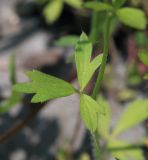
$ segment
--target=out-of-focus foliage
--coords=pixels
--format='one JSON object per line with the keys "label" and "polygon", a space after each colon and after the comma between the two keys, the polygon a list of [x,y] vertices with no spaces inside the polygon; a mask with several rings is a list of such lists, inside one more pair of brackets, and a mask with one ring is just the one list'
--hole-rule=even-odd
{"label": "out-of-focus foliage", "polygon": [[74,47],[77,43],[79,39],[79,37],[75,35],[67,35],[69,36],[65,36],[61,38],[56,41],[55,40],[55,45],[57,45],[63,47],[72,47],[73,46]]}
{"label": "out-of-focus foliage", "polygon": [[121,133],[134,126],[148,118],[148,100],[144,99],[140,99],[138,100],[137,100],[130,104],[129,105],[128,107],[122,115],[119,121],[118,122],[118,123],[113,132],[114,137],[115,136]]}
{"label": "out-of-focus foliage", "polygon": [[[134,62],[132,63],[131,63],[127,65],[128,77],[128,83],[130,86],[134,86],[138,85],[142,82],[142,78],[139,73],[138,70],[137,64]],[[128,93],[127,94],[128,96]]]}
{"label": "out-of-focus foliage", "polygon": [[84,3],[84,7],[90,9],[92,9],[98,12],[101,11],[108,11],[113,10],[113,8],[110,4],[101,2],[94,2],[96,1],[92,2],[94,1],[90,2],[92,1]]}
{"label": "out-of-focus foliage", "polygon": [[[131,144],[125,141],[118,140],[117,137],[120,133],[122,133],[130,128],[134,126],[142,121],[146,120],[148,116],[148,100],[144,99],[140,99],[135,101],[127,106],[127,108],[123,114],[122,114],[120,119],[112,133],[111,135],[110,130],[110,119],[111,115],[109,107],[107,103],[101,98],[100,100],[100,97],[98,102],[101,107],[106,108],[105,114],[103,116],[102,114],[98,116],[100,117],[97,119],[101,121],[98,123],[103,125],[100,129],[100,125],[98,128],[101,138],[103,138],[105,141],[107,145],[107,150],[111,152],[114,158],[115,157],[117,159],[126,160],[124,159],[131,160],[129,159],[136,160],[143,160],[145,159],[141,148],[136,146],[139,145],[144,144],[145,141],[141,142],[139,142],[136,144]],[[105,126],[105,129],[102,127]]]}
{"label": "out-of-focus foliage", "polygon": [[37,4],[41,5],[46,4],[43,10],[43,14],[45,17],[46,21],[50,24],[54,23],[60,16],[63,10],[64,4],[66,4],[72,7],[77,8],[81,8],[82,0],[42,0],[44,1],[40,0],[36,0]]}
{"label": "out-of-focus foliage", "polygon": [[[132,89],[124,88],[126,89],[122,89],[118,94],[117,97],[119,102],[126,102],[126,101],[134,99],[136,96],[135,90],[134,92]],[[132,81],[132,83],[133,83],[133,82]],[[134,83],[135,85],[135,82]]]}
{"label": "out-of-focus foliage", "polygon": [[142,10],[133,8],[126,7],[124,8],[118,9],[116,13],[119,20],[124,24],[128,26],[132,27],[136,29],[145,29],[147,24],[146,18],[144,12]]}
{"label": "out-of-focus foliage", "polygon": [[144,79],[148,79],[148,73],[144,75]]}
{"label": "out-of-focus foliage", "polygon": [[46,6],[43,11],[43,15],[44,15],[48,23],[52,23],[56,21],[58,19],[62,12],[63,8],[63,2],[59,0],[54,0],[52,1],[48,4]]}
{"label": "out-of-focus foliage", "polygon": [[[148,66],[148,52],[146,51],[141,51],[139,55],[141,61],[147,66]],[[144,79],[148,79],[148,72],[146,75],[145,73]]]}
{"label": "out-of-focus foliage", "polygon": [[12,107],[21,101],[21,98],[20,93],[13,91],[12,90],[11,96],[7,99],[1,102],[0,105],[0,113],[5,113],[9,111]]}
{"label": "out-of-focus foliage", "polygon": [[118,8],[124,5],[124,3],[128,0],[112,0],[113,4],[116,8]]}
{"label": "out-of-focus foliage", "polygon": [[114,157],[119,159],[120,160],[145,160],[142,150],[138,148],[135,148],[134,145],[128,143],[123,141],[115,140],[110,140],[108,144],[108,147],[111,152],[113,156]]}
{"label": "out-of-focus foliage", "polygon": [[138,44],[138,47],[147,47],[148,41],[148,37],[145,32],[136,32],[135,36],[137,44]]}
{"label": "out-of-focus foliage", "polygon": [[80,157],[80,159],[78,160],[90,160],[90,156],[86,153],[83,153]]}
{"label": "out-of-focus foliage", "polygon": [[[15,105],[21,101],[21,97],[20,93],[17,92],[12,89],[11,90],[11,94],[9,98],[5,100],[3,100],[0,104],[0,113],[5,113],[9,111],[9,109],[10,109]],[[14,85],[15,84],[17,80],[16,79],[16,71],[15,60],[15,56],[13,55],[11,57],[10,55],[9,68],[10,79],[11,85]]]}
{"label": "out-of-focus foliage", "polygon": [[141,51],[139,55],[140,59],[144,64],[148,66],[148,52],[144,51]]}
{"label": "out-of-focus foliage", "polygon": [[128,26],[136,29],[140,29],[142,30],[146,28],[147,23],[146,19],[145,14],[142,10],[130,7],[124,7],[116,9],[117,5],[119,8],[119,6],[121,7],[124,3],[126,1],[113,1],[113,5],[112,5],[108,3],[97,2],[93,1],[94,2],[87,2],[83,5],[87,8],[89,8],[95,11],[107,11],[107,13],[109,12],[113,14],[114,15],[115,13],[117,17],[120,22]]}

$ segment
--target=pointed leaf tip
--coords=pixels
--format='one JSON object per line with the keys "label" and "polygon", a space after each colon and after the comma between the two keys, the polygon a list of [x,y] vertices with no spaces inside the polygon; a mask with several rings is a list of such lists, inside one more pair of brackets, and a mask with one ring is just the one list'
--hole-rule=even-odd
{"label": "pointed leaf tip", "polygon": [[26,93],[33,93],[35,94],[32,99],[32,101],[33,103],[44,102],[50,99],[51,99],[68,96],[76,92],[73,86],[67,82],[61,79],[57,78],[56,77],[45,74],[39,71],[33,70],[34,71],[29,71],[25,74],[31,79],[31,82],[25,83],[21,83],[14,85],[13,89],[19,92]]}

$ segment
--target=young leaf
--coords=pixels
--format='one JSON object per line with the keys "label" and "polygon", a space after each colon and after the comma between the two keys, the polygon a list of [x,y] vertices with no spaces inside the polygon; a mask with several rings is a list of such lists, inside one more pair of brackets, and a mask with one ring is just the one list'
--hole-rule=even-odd
{"label": "young leaf", "polygon": [[146,18],[144,12],[142,10],[128,7],[126,7],[124,8],[118,9],[116,12],[116,14],[119,20],[124,24],[128,26],[132,27],[136,29],[145,29],[147,24]]}
{"label": "young leaf", "polygon": [[53,23],[59,18],[63,8],[63,2],[60,0],[52,0],[52,1],[48,3],[48,5],[44,8],[43,13],[46,18],[46,20],[47,22],[52,24]]}
{"label": "young leaf", "polygon": [[98,117],[98,133],[105,139],[107,139],[109,136],[109,130],[111,115],[111,111],[109,105],[102,96],[98,96],[100,97],[97,99],[98,107],[99,105],[102,109],[102,115],[101,113]]}
{"label": "young leaf", "polygon": [[117,8],[118,8],[124,5],[124,3],[128,0],[114,0],[113,3],[113,5]]}
{"label": "young leaf", "polygon": [[139,55],[140,59],[144,64],[148,66],[148,52],[142,51],[141,51]]}
{"label": "young leaf", "polygon": [[75,46],[77,43],[79,39],[79,37],[75,35],[67,35],[69,36],[65,36],[61,38],[56,41],[55,40],[55,45],[56,45],[63,47],[68,47]]}
{"label": "young leaf", "polygon": [[80,97],[80,112],[82,119],[84,122],[84,123],[88,129],[92,132],[95,132],[97,128],[97,119],[98,121],[97,117],[98,118],[97,114],[99,111],[99,107],[96,101],[94,100],[90,97],[84,94],[81,94]]}
{"label": "young leaf", "polygon": [[76,8],[80,8],[82,3],[82,0],[64,0],[67,4],[71,6]]}
{"label": "young leaf", "polygon": [[116,140],[111,140],[108,145],[108,147],[111,152],[113,156],[114,157],[120,160],[120,159],[123,160],[145,160],[142,150],[139,148],[134,147],[134,145],[132,144],[128,144],[127,142]]}
{"label": "young leaf", "polygon": [[78,80],[82,91],[84,89],[91,78],[96,69],[98,68],[101,63],[102,59],[102,54],[98,56],[91,62],[92,45],[88,39],[87,35],[84,33],[82,33],[80,37],[80,39],[77,44],[76,46],[75,53],[75,58],[77,70],[78,78]]}
{"label": "young leaf", "polygon": [[113,10],[113,8],[110,4],[101,2],[97,2],[93,1],[95,2],[88,2],[84,3],[84,7],[90,9],[91,9],[98,12],[101,11],[106,11]]}
{"label": "young leaf", "polygon": [[20,94],[16,92],[13,91],[11,96],[6,100],[1,102],[0,105],[0,113],[4,113],[8,112],[11,107],[12,107],[16,104],[20,102],[21,98]]}
{"label": "young leaf", "polygon": [[136,125],[142,121],[148,118],[148,100],[144,99],[141,99],[137,100],[130,104],[123,114],[118,122],[118,123],[113,132],[113,135],[116,136],[121,133],[132,127]]}
{"label": "young leaf", "polygon": [[76,92],[72,85],[68,83],[63,80],[57,78],[43,73],[35,70],[33,71],[29,71],[25,74],[33,81],[27,83],[23,83],[17,84],[13,86],[13,89],[19,92],[28,93],[35,93],[35,95],[33,97],[31,102],[34,103],[42,102],[46,101],[50,99],[54,99],[55,98],[68,96]]}

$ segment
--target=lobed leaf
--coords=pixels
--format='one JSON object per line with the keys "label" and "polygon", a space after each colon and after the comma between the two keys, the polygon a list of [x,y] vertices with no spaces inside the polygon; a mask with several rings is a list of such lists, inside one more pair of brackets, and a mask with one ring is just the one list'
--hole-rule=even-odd
{"label": "lobed leaf", "polygon": [[33,81],[26,83],[22,83],[14,85],[13,88],[16,91],[26,93],[33,93],[35,94],[33,97],[31,102],[34,103],[42,102],[46,101],[50,99],[54,99],[55,98],[68,96],[76,92],[72,85],[63,80],[57,78],[43,73],[35,70],[31,71],[29,71],[25,74]]}
{"label": "lobed leaf", "polygon": [[118,123],[113,132],[113,135],[116,136],[121,133],[134,126],[148,118],[148,100],[144,99],[141,99],[137,100],[130,104],[122,115],[118,122]]}
{"label": "lobed leaf", "polygon": [[102,58],[102,54],[97,56],[94,60],[91,61],[92,45],[88,39],[87,35],[83,32],[80,37],[80,39],[77,44],[76,46],[75,53],[76,69],[77,67],[78,80],[82,91],[85,88],[95,71],[99,66],[101,64]]}
{"label": "lobed leaf", "polygon": [[81,94],[80,97],[80,112],[82,119],[84,122],[84,123],[88,129],[92,132],[95,132],[97,128],[97,123],[98,117],[97,113],[99,112],[99,108],[97,102],[90,97],[84,94]]}
{"label": "lobed leaf", "polygon": [[113,156],[114,157],[120,160],[120,159],[123,160],[145,160],[143,153],[143,151],[139,148],[134,147],[134,145],[132,144],[127,143],[127,142],[116,140],[112,140],[108,143],[108,147],[111,152]]}
{"label": "lobed leaf", "polygon": [[43,11],[43,13],[45,17],[47,22],[52,24],[53,23],[59,18],[63,8],[63,2],[60,0],[53,0],[47,4]]}
{"label": "lobed leaf", "polygon": [[145,29],[147,24],[146,18],[144,12],[142,10],[128,7],[123,8],[119,9],[116,12],[116,14],[119,20],[124,24],[130,27],[137,29]]}
{"label": "lobed leaf", "polygon": [[88,2],[84,3],[84,7],[90,9],[91,9],[98,12],[101,11],[108,11],[113,10],[113,8],[110,4],[101,2],[97,2],[96,1],[92,2]]}

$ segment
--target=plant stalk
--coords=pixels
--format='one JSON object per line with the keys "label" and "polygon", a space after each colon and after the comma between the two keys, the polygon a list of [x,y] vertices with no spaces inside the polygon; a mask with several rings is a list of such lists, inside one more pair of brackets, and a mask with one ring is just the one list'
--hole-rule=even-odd
{"label": "plant stalk", "polygon": [[[100,12],[93,11],[92,16],[91,24],[91,28],[89,36],[90,41],[94,44],[98,41],[98,37],[100,36],[100,29],[101,25],[100,24],[100,20],[102,20],[101,17],[100,13],[101,14]],[[93,1],[98,1],[98,2],[101,0],[95,0]]]}
{"label": "plant stalk", "polygon": [[99,21],[99,17],[98,13],[94,11],[92,16],[92,20],[91,29],[89,37],[91,42],[94,44],[95,44],[98,39],[99,35],[99,27],[98,23]]}
{"label": "plant stalk", "polygon": [[107,19],[106,17],[106,21],[104,33],[104,43],[103,56],[100,69],[99,72],[95,85],[92,95],[92,98],[96,100],[97,96],[97,95],[99,92],[101,84],[105,70],[105,68],[107,60],[109,49],[109,45],[110,33],[110,29],[111,25],[112,15],[108,14]]}
{"label": "plant stalk", "polygon": [[[97,95],[99,92],[101,84],[101,82],[103,78],[104,73],[107,60],[109,49],[109,43],[110,35],[110,31],[112,16],[109,14],[108,13],[106,20],[105,28],[104,33],[104,41],[103,56],[100,69],[95,85],[92,95],[92,97],[95,101],[97,97]],[[101,155],[99,154],[101,154],[100,150],[99,139],[98,129],[97,129],[93,136],[93,138],[95,149],[95,156],[96,160],[100,160]]]}

